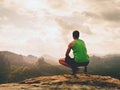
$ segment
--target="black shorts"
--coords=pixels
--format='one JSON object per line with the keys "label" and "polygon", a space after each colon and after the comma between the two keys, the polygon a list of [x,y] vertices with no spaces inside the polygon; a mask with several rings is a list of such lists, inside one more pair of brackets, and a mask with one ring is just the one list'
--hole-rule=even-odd
{"label": "black shorts", "polygon": [[75,68],[81,66],[86,66],[90,63],[88,62],[79,62],[81,63],[74,62],[76,61],[72,58],[68,56],[65,58],[65,62],[69,65],[72,67],[70,68]]}

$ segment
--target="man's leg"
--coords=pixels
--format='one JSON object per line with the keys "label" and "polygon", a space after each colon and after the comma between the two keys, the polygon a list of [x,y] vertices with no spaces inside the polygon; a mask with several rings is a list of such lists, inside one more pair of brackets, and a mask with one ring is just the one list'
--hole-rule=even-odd
{"label": "man's leg", "polygon": [[73,69],[72,67],[72,75],[76,75],[78,71],[78,67],[74,67]]}
{"label": "man's leg", "polygon": [[87,74],[87,67],[89,63],[90,62],[81,62],[83,63],[78,63],[78,66],[84,66],[84,73]]}
{"label": "man's leg", "polygon": [[85,66],[84,69],[84,73],[87,74],[87,66]]}
{"label": "man's leg", "polygon": [[73,73],[71,74],[74,75],[77,73],[78,69],[76,64],[73,58],[72,58],[68,56],[65,58],[65,62],[71,67]]}
{"label": "man's leg", "polygon": [[65,62],[65,58],[61,58],[59,61],[59,63],[65,66],[70,68],[70,65],[69,65]]}

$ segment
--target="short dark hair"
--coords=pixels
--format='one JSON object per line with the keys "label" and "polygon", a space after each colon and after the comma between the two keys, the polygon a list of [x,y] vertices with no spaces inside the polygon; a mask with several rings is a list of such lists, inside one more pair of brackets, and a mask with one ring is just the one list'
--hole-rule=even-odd
{"label": "short dark hair", "polygon": [[79,38],[79,31],[75,30],[74,32],[73,30],[73,38]]}

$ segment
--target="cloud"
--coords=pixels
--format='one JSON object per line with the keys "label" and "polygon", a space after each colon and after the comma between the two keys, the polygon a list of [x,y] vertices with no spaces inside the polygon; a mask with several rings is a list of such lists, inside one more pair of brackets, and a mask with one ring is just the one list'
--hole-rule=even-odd
{"label": "cloud", "polygon": [[[79,15],[74,14],[71,16],[68,17],[68,16],[66,17],[65,15],[64,17],[56,17],[55,20],[61,28],[62,29],[67,31],[80,30],[81,32],[85,34],[92,34],[91,30],[89,29],[89,26],[86,25],[84,25],[84,23],[86,21],[85,18],[80,14]],[[84,20],[85,20],[85,21]]]}
{"label": "cloud", "polygon": [[55,19],[58,24],[63,30],[70,31],[78,30],[82,32],[83,33],[88,34],[92,34],[92,33],[89,28],[90,27],[77,23],[73,22],[69,22],[69,20],[61,19],[63,18],[59,19],[57,18]]}
{"label": "cloud", "polygon": [[69,5],[67,4],[69,3],[65,1],[67,0],[47,0],[48,5],[53,9],[57,10],[61,10],[66,9]]}
{"label": "cloud", "polygon": [[116,22],[119,23],[120,21],[120,9],[115,9],[108,11],[109,10],[102,12],[102,14],[103,18],[108,21],[112,22]]}
{"label": "cloud", "polygon": [[[32,9],[30,10],[25,7],[25,5],[26,7],[28,3],[27,2],[28,0],[23,1],[13,0],[9,1],[7,0],[3,0],[3,2],[1,2],[0,9],[0,25],[11,24],[12,24],[20,28],[32,29],[36,29],[35,30],[41,27],[41,29],[43,25],[39,24],[42,23],[46,23],[44,22],[48,23],[45,21],[49,21],[50,17],[51,19],[52,21],[52,16],[51,18],[50,14],[47,9],[43,9],[41,6],[40,9],[35,9],[37,10]],[[39,0],[35,0],[36,2]],[[31,4],[32,2],[32,0],[31,0]],[[20,1],[20,5],[19,3]],[[38,7],[38,4],[37,5]]]}
{"label": "cloud", "polygon": [[0,15],[1,21],[0,19],[1,22],[0,23],[3,24],[13,24],[19,27],[25,27],[23,28],[28,27],[29,27],[33,25],[33,22],[32,22],[34,19],[27,15],[22,15],[17,13],[17,10],[13,10],[13,9],[0,6],[0,13],[1,11]]}
{"label": "cloud", "polygon": [[[111,40],[114,38],[110,37],[112,38],[108,40],[105,40],[106,43],[101,43],[100,46],[102,47],[103,51],[104,52],[106,52],[103,54],[109,54],[107,53],[112,54],[118,53],[119,55],[120,46],[119,48],[120,44],[120,43],[118,43],[120,40],[120,38],[116,38],[115,40]],[[117,50],[116,48],[117,46]]]}
{"label": "cloud", "polygon": [[[107,23],[111,24],[115,23],[113,24],[117,23],[116,24],[120,22],[120,1],[118,0],[86,0],[88,3],[89,7],[93,7],[89,9],[88,8],[88,12],[92,12],[100,17],[100,19],[98,18],[100,20],[103,20],[103,22],[109,22]],[[96,17],[95,19],[97,19]]]}
{"label": "cloud", "polygon": [[[58,55],[56,56],[63,55],[68,43],[72,40],[72,36],[71,33],[75,30],[80,30],[82,39],[86,42],[88,47],[88,51],[93,54],[104,53],[102,54],[114,52],[115,53],[119,53],[119,49],[115,47],[119,47],[120,33],[120,29],[119,25],[120,19],[120,0],[43,0],[11,0],[0,0],[0,44],[1,50],[9,50],[19,52],[26,54],[30,53],[36,55],[45,54]],[[111,45],[112,42],[112,48],[114,48],[114,50],[109,49]],[[105,52],[108,51],[110,52]]]}
{"label": "cloud", "polygon": [[64,39],[64,41],[68,43],[69,39],[70,40],[68,35],[70,34],[75,30],[81,31],[80,32],[80,33],[88,35],[92,35],[94,33],[90,30],[89,26],[85,25],[86,19],[81,13],[75,12],[70,16],[57,16],[56,15],[55,20],[59,27],[60,32],[61,31],[63,39]]}

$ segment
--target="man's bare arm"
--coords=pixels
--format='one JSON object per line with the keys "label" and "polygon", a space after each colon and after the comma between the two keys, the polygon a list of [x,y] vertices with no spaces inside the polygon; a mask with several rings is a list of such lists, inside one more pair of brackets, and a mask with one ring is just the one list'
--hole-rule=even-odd
{"label": "man's bare arm", "polygon": [[68,45],[68,46],[65,56],[69,56],[69,54],[73,45],[74,45],[74,41],[72,42]]}
{"label": "man's bare arm", "polygon": [[68,56],[69,56],[70,50],[71,52],[71,47],[69,45],[68,47],[65,55]]}

